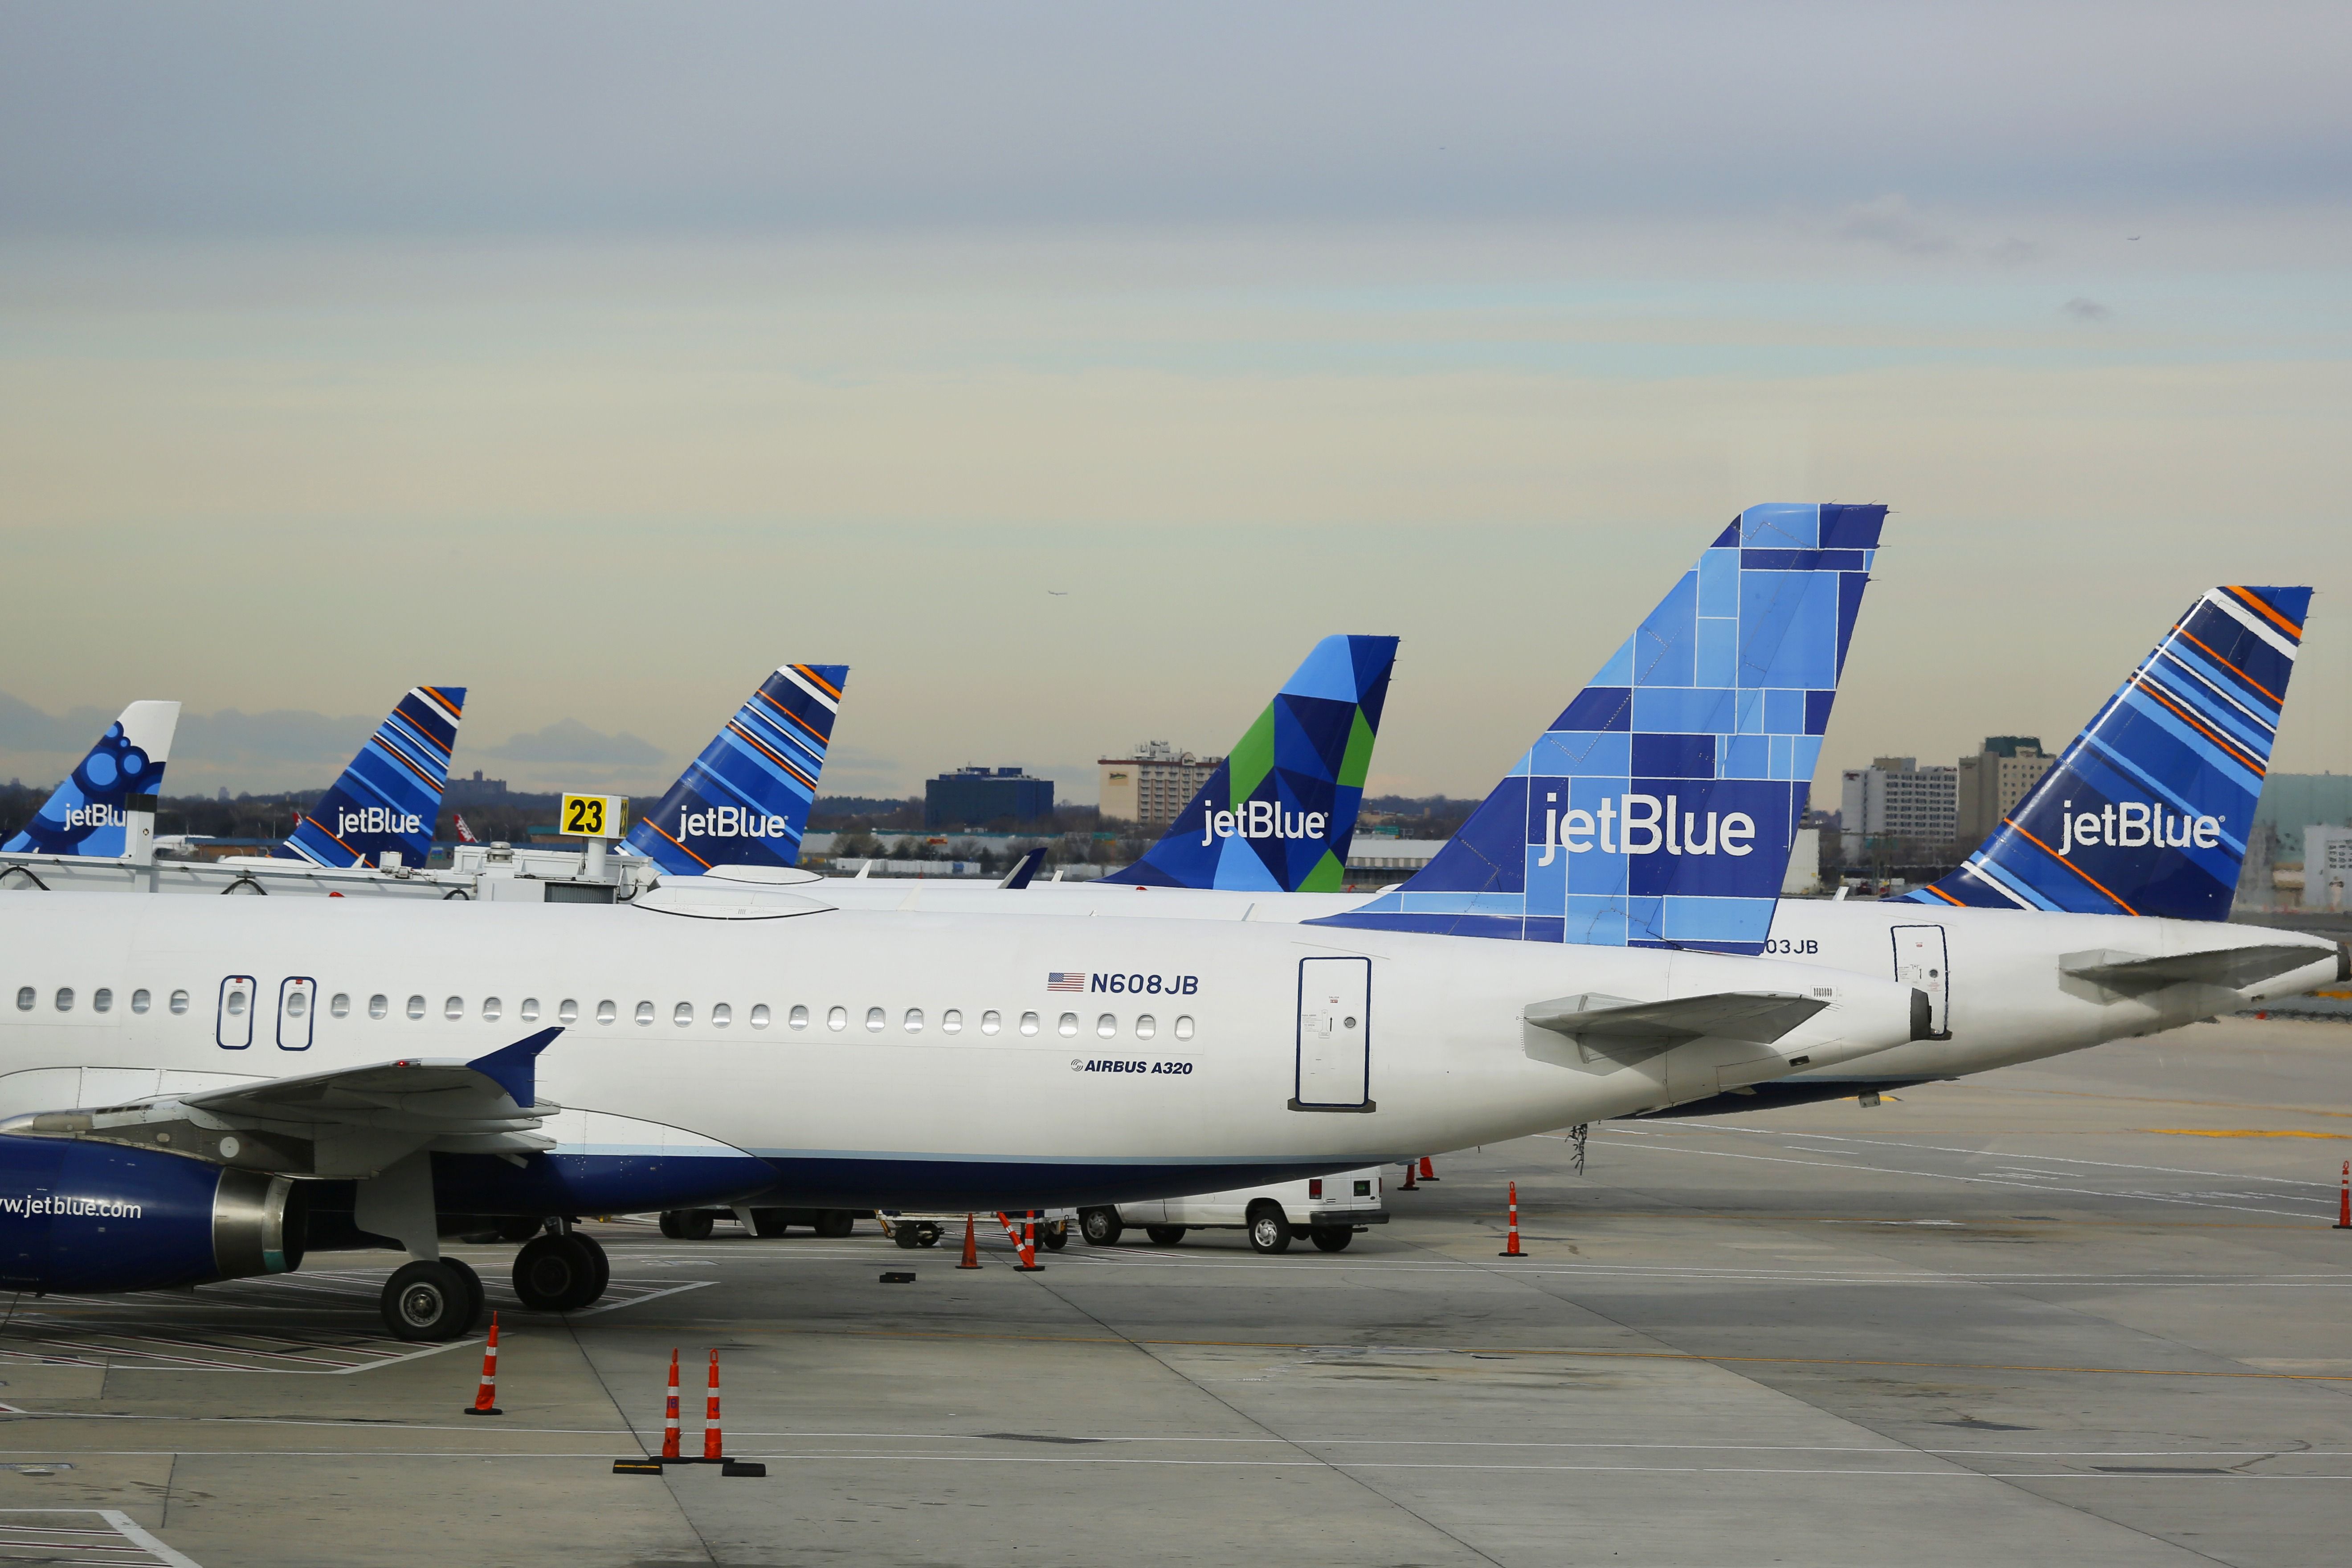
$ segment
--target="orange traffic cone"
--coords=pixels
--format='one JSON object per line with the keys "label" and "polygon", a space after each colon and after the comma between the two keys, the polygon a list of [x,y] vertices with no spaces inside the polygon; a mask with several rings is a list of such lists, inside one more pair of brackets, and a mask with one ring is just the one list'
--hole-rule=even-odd
{"label": "orange traffic cone", "polygon": [[1441,1179],[1434,1172],[1431,1157],[1424,1155],[1420,1158],[1419,1166],[1420,1180],[1427,1181],[1437,1181]]}
{"label": "orange traffic cone", "polygon": [[1405,1178],[1399,1190],[1404,1192],[1417,1191],[1414,1162],[1409,1159],[1405,1163]]}
{"label": "orange traffic cone", "polygon": [[1035,1262],[1034,1234],[1025,1219],[1023,1227],[1016,1229],[1009,1216],[1001,1210],[997,1215],[1008,1237],[1017,1249],[1021,1261],[1016,1267],[1016,1271],[1040,1271],[1042,1267]]}
{"label": "orange traffic cone", "polygon": [[2336,1228],[2352,1229],[2352,1161],[2347,1161],[2343,1170],[2343,1184],[2339,1206],[2339,1218]]}
{"label": "orange traffic cone", "polygon": [[464,1413],[469,1415],[500,1415],[504,1412],[495,1405],[499,1330],[497,1315],[494,1311],[486,1346],[481,1378],[475,1401]]}
{"label": "orange traffic cone", "polygon": [[1521,1250],[1516,1194],[1516,1184],[1514,1180],[1509,1186],[1507,1248],[1498,1256],[1508,1258],[1520,1258],[1528,1256]]}
{"label": "orange traffic cone", "polygon": [[968,1213],[966,1233],[964,1239],[961,1260],[956,1267],[961,1269],[977,1269],[980,1266],[977,1260],[975,1218],[972,1214]]}
{"label": "orange traffic cone", "polygon": [[719,1352],[714,1346],[709,1352],[709,1377],[703,1458],[704,1462],[723,1462],[723,1443],[720,1417]]}
{"label": "orange traffic cone", "polygon": [[678,1352],[674,1348],[670,1363],[666,1405],[662,1458],[674,1460],[681,1458],[679,1416]]}

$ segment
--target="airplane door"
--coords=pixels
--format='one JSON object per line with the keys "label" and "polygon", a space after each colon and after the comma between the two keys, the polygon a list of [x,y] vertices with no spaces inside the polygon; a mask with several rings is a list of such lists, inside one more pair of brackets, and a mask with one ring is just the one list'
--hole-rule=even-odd
{"label": "airplane door", "polygon": [[289,977],[281,983],[277,1026],[277,1045],[283,1050],[307,1050],[312,1043],[313,1016],[315,1006],[315,980],[306,977]]}
{"label": "airplane door", "polygon": [[1894,978],[1899,983],[1925,991],[1930,998],[1932,1035],[1938,1039],[1949,1037],[1948,1007],[1949,972],[1945,928],[1938,925],[1900,925],[1891,928],[1894,949]]}
{"label": "airplane door", "polygon": [[1367,958],[1307,958],[1300,962],[1298,1028],[1294,1097],[1288,1103],[1293,1110],[1368,1111],[1377,1109],[1369,1095],[1369,999],[1370,960]]}
{"label": "airplane door", "polygon": [[224,1049],[244,1049],[251,1047],[253,1032],[253,1002],[257,984],[253,976],[231,975],[221,983],[216,1016],[216,1042]]}

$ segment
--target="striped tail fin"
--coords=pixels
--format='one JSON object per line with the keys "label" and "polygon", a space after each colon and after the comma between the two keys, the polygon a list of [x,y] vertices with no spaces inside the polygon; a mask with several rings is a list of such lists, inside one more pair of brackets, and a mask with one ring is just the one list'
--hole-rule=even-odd
{"label": "striped tail fin", "polygon": [[429,856],[467,689],[446,686],[419,686],[409,690],[340,776],[298,824],[292,835],[270,851],[273,857],[338,868],[383,866],[385,854],[398,852],[404,866],[422,867]]}
{"label": "striped tail fin", "polygon": [[130,815],[143,812],[150,829],[181,707],[177,701],[145,700],[131,702],[24,828],[0,845],[0,852],[121,859],[132,855]]}
{"label": "striped tail fin", "polygon": [[2210,589],[2196,601],[1989,838],[1951,876],[1901,897],[1914,902],[2223,921],[2229,917],[2311,597],[2310,587],[2224,585]]}
{"label": "striped tail fin", "polygon": [[1727,526],[1584,690],[1578,694],[1444,848],[1414,877],[1351,912],[1308,922],[1573,944],[1680,948],[1753,954],[1763,948],[1885,517],[1885,507],[1807,504],[1751,507]]}
{"label": "striped tail fin", "polygon": [[798,664],[780,668],[761,685],[656,805],[643,814],[627,834],[627,846],[673,875],[698,875],[717,866],[795,866],[846,679],[847,666]]}
{"label": "striped tail fin", "polygon": [[1102,880],[1151,886],[1297,891],[1339,891],[1399,640],[1394,637],[1335,636],[1321,639],[1160,839],[1133,865]]}

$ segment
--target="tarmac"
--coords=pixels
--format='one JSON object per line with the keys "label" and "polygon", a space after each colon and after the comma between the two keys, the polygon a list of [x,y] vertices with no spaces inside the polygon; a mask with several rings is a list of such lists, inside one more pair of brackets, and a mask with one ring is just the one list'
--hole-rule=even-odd
{"label": "tarmac", "polygon": [[[1387,1195],[1393,1219],[1340,1254],[1252,1255],[1237,1231],[1045,1254],[1034,1275],[987,1237],[978,1271],[958,1271],[954,1248],[903,1252],[864,1224],[855,1237],[665,1241],[649,1223],[599,1225],[616,1283],[598,1308],[568,1318],[520,1312],[503,1282],[511,1248],[463,1248],[502,1302],[498,1417],[470,1418],[481,1341],[421,1351],[382,1339],[373,1302],[388,1255],[328,1255],[289,1278],[132,1298],[17,1300],[0,1333],[0,1560],[232,1565],[324,1564],[2306,1564],[2342,1560],[2352,1503],[2352,1232],[2335,1230],[2339,1166],[2352,1155],[2352,1027],[2242,1018],[1888,1097],[1702,1121],[1610,1123],[1591,1131],[1581,1175],[1564,1133],[1438,1157],[1439,1182]],[[701,1371],[719,1350],[727,1452],[767,1465],[764,1479],[680,1466],[655,1478],[612,1474],[611,1460],[658,1449],[668,1355],[681,1352],[686,1451],[700,1452]],[[1502,1258],[1506,1181],[1517,1181],[1526,1258]]]}

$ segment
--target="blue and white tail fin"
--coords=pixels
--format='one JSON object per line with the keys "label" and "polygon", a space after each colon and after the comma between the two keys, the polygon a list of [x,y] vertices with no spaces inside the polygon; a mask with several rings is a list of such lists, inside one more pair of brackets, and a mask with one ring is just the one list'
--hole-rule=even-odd
{"label": "blue and white tail fin", "polygon": [[1764,946],[1886,512],[1885,506],[1807,505],[1750,507],[1729,525],[1430,863],[1409,880],[1355,910],[1314,923],[1590,945],[1679,948],[1754,954]]}
{"label": "blue and white tail fin", "polygon": [[1394,637],[1332,636],[1321,640],[1160,840],[1134,864],[1104,881],[1152,886],[1289,891],[1339,891],[1399,640]]}
{"label": "blue and white tail fin", "polygon": [[292,835],[271,850],[271,856],[339,868],[383,866],[386,854],[397,852],[404,866],[423,867],[429,856],[467,689],[446,686],[418,686],[407,693],[335,782],[298,824]]}
{"label": "blue and white tail fin", "polygon": [[2226,585],[2210,589],[2189,608],[2040,781],[1958,870],[1903,900],[1924,903],[2223,921],[2229,917],[2312,594],[2310,587]]}
{"label": "blue and white tail fin", "polygon": [[847,666],[802,664],[782,667],[763,681],[666,795],[630,828],[625,843],[671,874],[695,876],[718,866],[795,866],[847,676]]}
{"label": "blue and white tail fin", "polygon": [[143,816],[152,844],[152,820],[182,705],[176,701],[142,700],[131,703],[22,830],[0,846],[0,852],[107,858],[131,858],[142,847],[132,841],[132,816]]}

